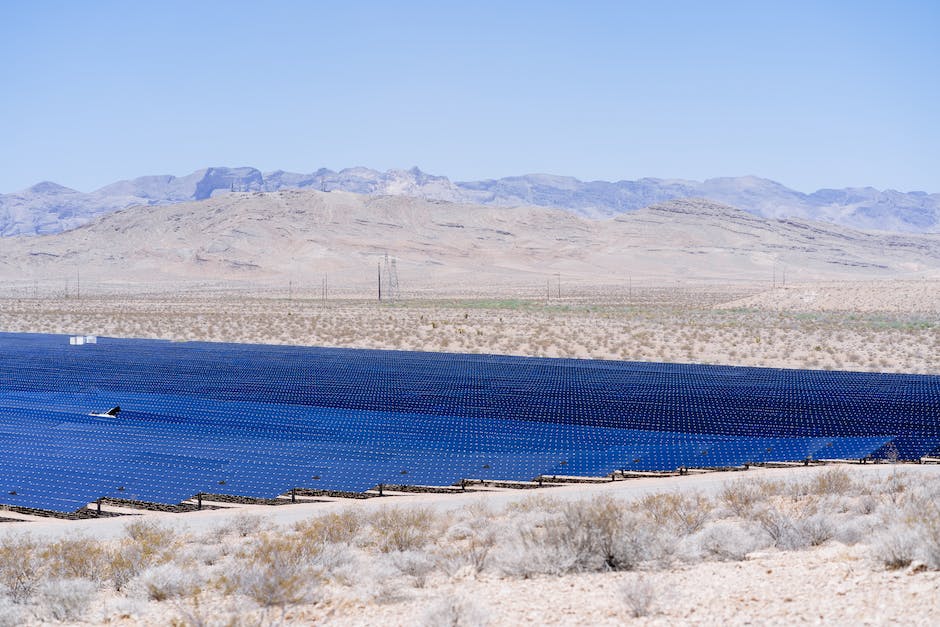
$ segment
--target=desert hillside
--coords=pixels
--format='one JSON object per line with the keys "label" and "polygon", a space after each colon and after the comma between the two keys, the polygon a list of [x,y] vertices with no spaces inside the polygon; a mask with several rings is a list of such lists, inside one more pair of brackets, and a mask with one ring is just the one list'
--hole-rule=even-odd
{"label": "desert hillside", "polygon": [[289,283],[318,287],[327,276],[334,294],[371,295],[378,265],[387,254],[396,260],[403,294],[458,286],[467,291],[509,287],[545,292],[547,280],[564,282],[567,287],[646,285],[698,282],[753,282],[779,284],[829,279],[918,278],[940,275],[940,236],[865,232],[822,223],[769,219],[703,200],[671,201],[608,219],[592,220],[563,211],[538,207],[496,207],[423,200],[410,197],[296,190],[267,193],[235,193],[195,202],[155,206],[137,206],[106,215],[85,226],[55,235],[4,238],[0,253],[0,280],[31,286],[62,288],[66,281],[83,281],[86,290],[142,282],[178,287],[183,284],[282,285]]}

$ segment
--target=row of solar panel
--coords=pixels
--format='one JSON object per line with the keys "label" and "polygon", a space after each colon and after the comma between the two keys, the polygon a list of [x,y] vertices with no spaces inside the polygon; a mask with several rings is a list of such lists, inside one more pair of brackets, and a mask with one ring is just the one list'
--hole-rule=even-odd
{"label": "row of solar panel", "polygon": [[[501,358],[486,361],[460,356],[448,361],[419,354],[364,351],[354,359],[336,357],[336,349],[307,349],[307,353],[291,354],[291,363],[280,369],[271,365],[285,360],[282,347],[253,347],[263,357],[264,369],[257,368],[258,354],[242,359],[246,349],[233,349],[234,358],[217,346],[169,344],[156,342],[142,347],[114,345],[89,360],[86,353],[68,368],[69,375],[87,388],[183,393],[220,399],[255,398],[281,403],[446,414],[498,415],[509,418],[623,426],[623,420],[635,420],[634,428],[646,428],[656,422],[655,428],[725,433],[761,434],[771,420],[787,435],[822,435],[816,428],[835,413],[860,436],[871,432],[865,427],[872,422],[879,431],[903,432],[939,410],[936,378],[856,373],[853,380],[841,373],[813,373],[818,384],[806,385],[802,371],[746,369],[750,378],[726,367],[710,370],[705,365],[664,377],[657,367],[647,371],[635,364],[617,370],[605,362],[577,362],[562,370],[549,363],[540,369],[525,368]],[[35,364],[36,377],[46,381],[58,366],[57,356],[45,368]],[[34,385],[18,360],[13,359],[23,386]],[[193,376],[186,363],[197,363],[206,376]],[[686,380],[693,374],[705,383],[689,387]],[[133,349],[134,359],[129,364],[121,353]],[[624,417],[624,404],[640,410]],[[76,385],[75,381],[59,378],[59,385]],[[285,387],[277,377],[293,382]],[[616,370],[618,377],[603,376]]]}
{"label": "row of solar panel", "polygon": [[[940,377],[542,359],[266,346],[191,344],[102,338],[98,345],[70,346],[60,336],[0,335],[0,503],[68,512],[102,496],[171,503],[205,492],[270,498],[292,487],[360,491],[381,483],[448,485],[462,479],[531,479],[539,475],[601,476],[619,470],[656,470],[819,458],[920,457],[940,447]],[[88,416],[115,405],[125,407],[119,418]]]}
{"label": "row of solar panel", "polygon": [[[246,435],[245,431],[208,428],[208,422],[155,421],[151,414],[110,420],[82,415],[20,409],[0,415],[0,503],[70,512],[102,496],[174,504],[201,492],[272,498],[294,487],[361,492],[379,484],[451,485],[463,479],[530,480],[541,475],[604,476],[619,470],[662,471],[685,467],[731,466],[783,459],[866,457],[888,442],[891,438],[743,438],[676,433],[618,430],[599,441],[594,428],[566,426],[552,438],[543,438],[538,429],[500,431],[499,425],[476,425],[475,434],[466,432],[456,419],[437,419],[431,423],[409,415],[383,416],[384,420],[341,412],[333,425],[331,434]],[[368,439],[357,439],[351,425],[369,424]]]}

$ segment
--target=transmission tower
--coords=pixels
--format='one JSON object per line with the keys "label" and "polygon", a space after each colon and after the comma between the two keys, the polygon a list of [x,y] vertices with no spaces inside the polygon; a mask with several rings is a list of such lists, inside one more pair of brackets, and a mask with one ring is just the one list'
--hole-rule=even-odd
{"label": "transmission tower", "polygon": [[395,258],[390,259],[386,252],[384,260],[384,269],[387,297],[389,299],[396,299],[400,297],[399,283],[397,271],[397,263]]}

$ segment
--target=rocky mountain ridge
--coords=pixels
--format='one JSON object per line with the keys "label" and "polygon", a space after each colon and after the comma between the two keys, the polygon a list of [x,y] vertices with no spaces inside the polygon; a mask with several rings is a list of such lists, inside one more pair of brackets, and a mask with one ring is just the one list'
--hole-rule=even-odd
{"label": "rocky mountain ridge", "polygon": [[127,208],[97,218],[82,227],[54,235],[8,237],[0,249],[0,280],[30,284],[77,281],[80,269],[82,284],[139,284],[151,282],[233,281],[253,285],[317,284],[327,273],[334,284],[360,294],[367,293],[386,254],[396,259],[403,284],[412,289],[446,286],[545,285],[546,277],[561,276],[582,285],[613,285],[640,278],[661,285],[684,281],[766,281],[787,271],[793,281],[835,278],[940,277],[940,236],[857,231],[832,224],[794,219],[769,219],[705,200],[673,200],[603,219],[590,219],[562,210],[530,206],[503,207],[429,200],[409,196],[373,195],[288,189],[272,193],[232,192],[199,201]]}
{"label": "rocky mountain ridge", "polygon": [[732,206],[758,216],[770,218],[792,218],[821,221],[861,229],[920,233],[940,232],[940,193],[884,191],[871,188],[822,189],[807,195],[770,180],[751,176],[716,178],[701,182],[679,179],[646,178],[632,181],[583,181],[570,177],[535,174],[461,183],[416,169],[380,171],[359,167],[335,171],[323,168],[308,174],[277,171],[263,173],[251,167],[236,168],[212,167],[184,176],[149,176],[120,181],[86,194],[46,181],[20,192],[0,195],[0,236],[56,233],[83,225],[95,217],[134,205],[158,205],[206,199],[224,193],[305,189],[399,196],[506,207],[527,205],[557,208],[588,218],[606,218],[674,199],[699,198]]}

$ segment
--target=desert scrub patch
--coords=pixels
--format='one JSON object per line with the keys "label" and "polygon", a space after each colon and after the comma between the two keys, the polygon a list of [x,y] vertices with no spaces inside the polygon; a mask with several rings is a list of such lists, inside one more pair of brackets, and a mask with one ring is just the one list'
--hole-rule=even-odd
{"label": "desert scrub patch", "polygon": [[101,542],[90,538],[80,537],[60,539],[44,546],[40,553],[48,574],[52,578],[65,579],[87,579],[99,582],[107,578],[110,560],[110,556]]}
{"label": "desert scrub patch", "polygon": [[22,604],[28,602],[42,579],[42,563],[39,544],[32,536],[25,534],[12,534],[0,538],[0,592],[4,592],[14,603]]}
{"label": "desert scrub patch", "polygon": [[703,496],[675,492],[677,493],[663,493],[648,495],[640,501],[640,510],[655,524],[669,529],[680,535],[687,535],[700,530],[709,518],[714,506],[711,500]]}
{"label": "desert scrub patch", "polygon": [[42,582],[38,589],[36,596],[37,605],[36,614],[42,619],[62,622],[80,620],[87,612],[97,594],[97,585],[92,581],[80,578],[67,578],[65,579],[49,579]]}
{"label": "desert scrub patch", "polygon": [[174,530],[152,521],[136,521],[125,526],[126,537],[109,551],[108,566],[108,574],[116,590],[120,591],[131,580],[147,568],[172,561],[182,545],[182,539]]}
{"label": "desert scrub patch", "polygon": [[600,495],[591,499],[564,503],[555,511],[541,512],[531,511],[513,518],[516,531],[499,545],[498,562],[503,573],[525,577],[540,574],[557,575],[574,572],[597,572],[609,570],[632,570],[645,561],[662,558],[664,541],[650,519],[627,508],[625,503],[605,495]]}
{"label": "desert scrub patch", "polygon": [[440,526],[441,519],[437,513],[430,509],[417,507],[408,508],[400,507],[384,507],[372,513],[368,518],[368,522],[370,530],[368,543],[380,552],[403,551],[421,549],[431,543],[434,536],[433,532]]}
{"label": "desert scrub patch", "polygon": [[351,509],[347,509],[340,512],[323,515],[300,521],[294,525],[294,531],[302,537],[305,541],[315,543],[353,543],[362,531],[366,521],[362,514]]}
{"label": "desert scrub patch", "polygon": [[228,573],[219,577],[218,584],[229,594],[236,593],[244,595],[263,607],[285,607],[289,605],[312,602],[318,599],[319,585],[311,570],[313,559],[322,549],[321,545],[305,542],[300,534],[292,533],[262,532],[250,540],[247,547],[238,554],[236,566]]}

